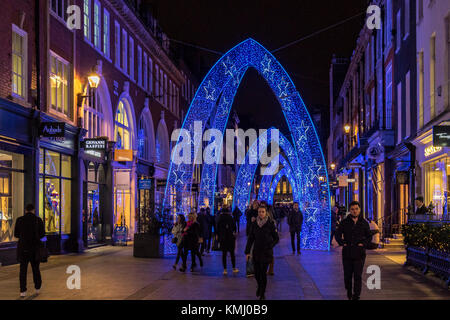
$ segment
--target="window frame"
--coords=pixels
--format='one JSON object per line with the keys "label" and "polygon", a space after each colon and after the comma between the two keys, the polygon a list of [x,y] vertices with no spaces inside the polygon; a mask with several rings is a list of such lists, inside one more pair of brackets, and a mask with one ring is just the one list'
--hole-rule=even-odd
{"label": "window frame", "polygon": [[102,32],[103,38],[102,48],[104,56],[109,59],[110,59],[111,55],[110,48],[110,25],[111,27],[110,20],[110,15],[109,11],[105,8],[103,10],[103,20],[102,22],[103,28]]}
{"label": "window frame", "polygon": [[[65,106],[60,107],[62,111],[58,111],[58,104],[55,109],[53,106],[52,99],[52,88],[49,82],[49,86],[50,108],[51,112],[64,117],[71,121],[73,121],[74,112],[71,110],[72,102],[73,98],[71,94],[72,90],[72,83],[71,79],[72,71],[72,67],[70,63],[66,60],[54,52],[50,50],[49,56],[50,56],[49,70],[49,74],[48,81],[51,82],[51,75],[54,73],[51,71],[52,65],[52,58],[61,63],[62,66],[64,66],[63,71],[60,73],[64,76],[65,72],[64,72],[67,68],[67,79],[61,81],[67,88],[67,99],[64,95],[62,98],[62,102],[67,101],[67,108],[68,114],[64,113]],[[58,77],[58,70],[56,70],[55,76]],[[64,94],[64,89],[61,93]],[[58,97],[56,95],[55,99]],[[55,102],[58,103],[58,101]]]}
{"label": "window frame", "polygon": [[[84,38],[88,43],[92,44],[91,38],[92,40],[91,19],[92,9],[91,0],[83,0],[83,32]],[[86,5],[88,10],[86,11]]]}
{"label": "window frame", "polygon": [[[17,74],[13,70],[13,58],[15,53],[11,44],[11,92],[12,96],[26,101],[28,98],[28,33],[14,24],[12,24],[12,29],[11,40],[15,33],[21,38],[22,44],[22,51],[21,55],[22,63],[21,65],[22,75]],[[15,92],[14,93],[13,84],[14,74],[21,78],[22,86],[22,95]]]}
{"label": "window frame", "polygon": [[[94,4],[93,25],[93,37],[94,47],[100,51],[101,51],[102,47],[102,38],[101,40],[102,31],[101,6],[99,0],[94,0]],[[96,23],[96,20],[98,20],[98,23]]]}

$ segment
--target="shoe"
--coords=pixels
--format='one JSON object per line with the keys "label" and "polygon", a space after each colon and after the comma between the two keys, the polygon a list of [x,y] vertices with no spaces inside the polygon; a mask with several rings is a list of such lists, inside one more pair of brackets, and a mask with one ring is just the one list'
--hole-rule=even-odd
{"label": "shoe", "polygon": [[233,268],[233,273],[238,273],[239,271],[237,268]]}
{"label": "shoe", "polygon": [[175,263],[173,266],[172,266],[175,271],[177,267],[177,266]]}
{"label": "shoe", "polygon": [[256,296],[259,297],[260,297],[260,288],[258,287],[256,292]]}
{"label": "shoe", "polygon": [[20,292],[20,296],[21,298],[25,298],[27,293],[26,291],[24,292]]}
{"label": "shoe", "polygon": [[246,274],[246,277],[251,278],[249,277],[254,277],[254,274]]}
{"label": "shoe", "polygon": [[182,267],[178,270],[181,272],[185,272],[186,271],[186,267]]}
{"label": "shoe", "polygon": [[261,295],[259,300],[266,300],[265,295],[263,294]]}
{"label": "shoe", "polygon": [[40,294],[40,289],[35,289],[35,293],[36,295]]}
{"label": "shoe", "polygon": [[360,297],[355,295],[354,294],[351,300],[360,300]]}
{"label": "shoe", "polygon": [[192,272],[196,271],[195,270],[195,267],[191,267],[190,270]]}
{"label": "shoe", "polygon": [[351,291],[347,291],[347,296],[348,300],[352,300],[352,298],[353,296]]}
{"label": "shoe", "polygon": [[226,269],[224,269],[223,274],[223,275],[227,275],[228,273]]}
{"label": "shoe", "polygon": [[297,251],[297,254],[300,255],[301,253],[301,251]]}

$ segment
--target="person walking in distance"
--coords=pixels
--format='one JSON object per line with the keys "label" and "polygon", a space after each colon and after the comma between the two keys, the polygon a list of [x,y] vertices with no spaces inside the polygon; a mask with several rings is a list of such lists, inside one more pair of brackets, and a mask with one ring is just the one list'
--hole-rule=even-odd
{"label": "person walking in distance", "polygon": [[177,253],[175,262],[172,269],[176,270],[179,260],[183,257],[184,253],[183,242],[183,233],[186,226],[186,223],[184,215],[180,214],[179,214],[175,223],[172,229],[173,238],[174,242],[177,246]]}
{"label": "person walking in distance", "polygon": [[184,246],[185,248],[183,258],[183,267],[179,270],[183,272],[186,270],[186,263],[188,252],[189,250],[191,253],[191,261],[192,259],[191,268],[191,272],[195,270],[196,264],[195,259],[196,255],[199,258],[200,266],[203,267],[203,261],[199,251],[199,244],[202,240],[200,236],[201,231],[200,230],[200,226],[197,221],[197,216],[195,212],[191,212],[193,213],[188,214],[188,221],[184,230],[183,236],[184,238]]}
{"label": "person walking in distance", "polygon": [[337,206],[336,207],[335,205],[331,211],[331,225],[330,232],[330,246],[332,246],[333,240],[334,238],[337,225],[337,217],[339,209]]}
{"label": "person walking in distance", "polygon": [[[345,288],[347,291],[347,296],[349,300],[359,300],[362,286],[362,274],[365,261],[366,253],[365,251],[371,240],[372,236],[369,224],[361,215],[361,208],[359,202],[354,201],[349,204],[350,214],[337,226],[335,237],[340,246],[343,246],[342,253],[342,259],[343,263]],[[352,290],[352,281],[353,283],[353,293]]]}
{"label": "person walking in distance", "polygon": [[233,273],[237,273],[239,271],[236,267],[235,254],[236,229],[236,225],[234,219],[231,214],[228,208],[224,207],[220,215],[218,223],[218,240],[220,244],[220,248],[222,251],[222,260],[224,269],[223,274],[226,275],[228,274],[227,269],[227,265],[226,261],[228,252],[230,253],[233,270]]}
{"label": "person walking in distance", "polygon": [[260,300],[265,300],[265,294],[267,282],[267,271],[269,265],[273,259],[273,248],[279,241],[279,236],[273,220],[269,219],[266,206],[261,205],[258,209],[258,215],[255,221],[251,223],[245,251],[247,261],[250,259],[250,252],[253,245],[253,251],[252,256],[257,284],[257,289],[256,296],[260,298]]}
{"label": "person walking in distance", "polygon": [[17,249],[18,260],[20,264],[20,274],[19,278],[20,282],[20,297],[22,298],[26,297],[27,287],[27,276],[28,264],[30,263],[32,268],[34,285],[35,285],[36,294],[39,294],[42,284],[42,280],[39,266],[40,264],[39,249],[41,242],[39,240],[45,236],[45,232],[43,220],[39,217],[35,215],[35,209],[33,204],[28,204],[25,211],[25,215],[18,218],[17,219],[14,232],[14,236],[19,239]]}
{"label": "person walking in distance", "polygon": [[197,219],[199,224],[200,224],[200,230],[203,241],[200,246],[200,253],[203,257],[205,251],[207,251],[207,249],[211,236],[209,228],[209,218],[206,213],[206,209],[205,208],[201,208]]}
{"label": "person walking in distance", "polygon": [[297,254],[301,254],[300,247],[300,234],[302,229],[303,219],[303,215],[301,211],[299,209],[299,205],[296,201],[293,205],[293,209],[289,211],[288,217],[288,221],[289,229],[291,237],[291,244],[293,253],[294,255],[296,251],[295,242],[295,237],[297,237]]}
{"label": "person walking in distance", "polygon": [[238,234],[240,230],[240,218],[242,215],[242,213],[238,206],[237,205],[233,211],[232,215],[234,219],[236,226],[236,227]]}

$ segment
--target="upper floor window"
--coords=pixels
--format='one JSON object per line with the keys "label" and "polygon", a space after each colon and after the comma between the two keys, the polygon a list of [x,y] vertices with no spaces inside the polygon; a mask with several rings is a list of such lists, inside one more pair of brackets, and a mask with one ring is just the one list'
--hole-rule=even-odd
{"label": "upper floor window", "polygon": [[98,0],[95,0],[94,7],[94,46],[99,50],[101,50],[101,40],[100,36],[101,30],[101,19],[100,14],[101,10],[100,8],[100,4]]}
{"label": "upper floor window", "polygon": [[109,12],[105,9],[104,8],[103,19],[103,51],[104,55],[108,58],[110,58],[110,16]]}
{"label": "upper floor window", "polygon": [[161,68],[159,71],[159,101],[162,105],[164,102],[164,88],[163,71]]}
{"label": "upper floor window", "polygon": [[50,85],[51,107],[54,110],[65,115],[66,116],[71,119],[72,117],[72,111],[70,107],[70,103],[69,90],[71,84],[69,75],[70,71],[70,67],[69,63],[52,52],[51,51],[50,58]]}
{"label": "upper floor window", "polygon": [[148,67],[147,65],[148,61],[147,59],[148,57],[146,52],[144,52],[143,57],[143,87],[146,91],[147,90],[148,82]]}
{"label": "upper floor window", "polygon": [[134,59],[134,42],[133,38],[130,37],[129,42],[130,47],[129,50],[129,66],[130,70],[129,75],[130,73],[130,77],[133,81],[135,80]]}
{"label": "upper floor window", "polygon": [[168,75],[164,74],[164,103],[163,103],[165,107],[168,107],[168,85],[167,76]]}
{"label": "upper floor window", "polygon": [[85,99],[85,103],[83,108],[84,112],[84,119],[83,123],[84,127],[87,131],[87,138],[93,138],[97,137],[102,136],[103,121],[104,117],[102,112],[102,108],[99,97],[98,91],[88,88],[89,97]]}
{"label": "upper floor window", "polygon": [[396,34],[396,51],[400,50],[402,38],[402,34],[401,25],[402,27],[401,20],[401,11],[399,8],[399,11],[397,13],[397,18],[396,16],[397,21]]}
{"label": "upper floor window", "polygon": [[138,128],[138,157],[142,159],[147,159],[149,158],[149,154],[148,149],[149,149],[148,144],[147,129],[144,117],[141,117]]}
{"label": "upper floor window", "polygon": [[118,68],[120,68],[120,58],[121,54],[120,41],[121,37],[120,28],[119,22],[115,21],[115,32],[114,37],[115,49],[114,54],[115,52],[115,66]]}
{"label": "upper floor window", "polygon": [[392,73],[392,63],[391,63],[387,66],[386,73],[386,129],[392,129],[392,112],[393,94]]}
{"label": "upper floor window", "polygon": [[26,94],[27,90],[26,86],[27,82],[27,33],[13,24],[12,27],[12,94],[22,98],[26,98]]}
{"label": "upper floor window", "polygon": [[153,90],[153,63],[151,58],[149,56],[149,63],[148,61],[149,67],[149,83],[148,83],[150,94]]}
{"label": "upper floor window", "polygon": [[122,29],[122,68],[125,73],[128,73],[128,68],[127,64],[128,60],[127,61],[128,51],[128,36],[126,30]]}
{"label": "upper floor window", "polygon": [[59,17],[65,20],[66,20],[66,14],[67,0],[50,0],[50,7],[53,13],[54,13]]}
{"label": "upper floor window", "polygon": [[83,15],[84,33],[84,37],[88,40],[90,41],[91,39],[91,1],[89,0],[84,0],[84,4],[83,9],[84,13]]}
{"label": "upper floor window", "polygon": [[137,59],[138,75],[138,85],[142,86],[142,48],[138,45]]}
{"label": "upper floor window", "polygon": [[124,102],[120,100],[118,107],[115,119],[115,131],[116,149],[127,149],[127,150],[131,148],[131,132],[130,128],[127,114],[125,108]]}

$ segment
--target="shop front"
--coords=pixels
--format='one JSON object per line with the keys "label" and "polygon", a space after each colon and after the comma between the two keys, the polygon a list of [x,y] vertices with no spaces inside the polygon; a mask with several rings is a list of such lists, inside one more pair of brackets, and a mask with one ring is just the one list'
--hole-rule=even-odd
{"label": "shop front", "polygon": [[416,191],[417,196],[422,195],[425,201],[425,205],[430,208],[434,216],[433,219],[444,220],[449,218],[449,204],[450,196],[449,192],[450,188],[450,156],[449,147],[444,147],[433,143],[433,131],[432,129],[419,136],[414,142],[417,148],[417,159],[420,170],[416,170],[416,176],[418,176],[418,185]]}
{"label": "shop front", "polygon": [[139,233],[143,233],[148,232],[148,225],[150,217],[155,211],[155,182],[153,177],[154,173],[154,169],[153,165],[143,161],[139,161],[137,169],[138,177],[138,181],[137,185],[138,191],[138,204],[139,218],[137,222],[137,229]]}

